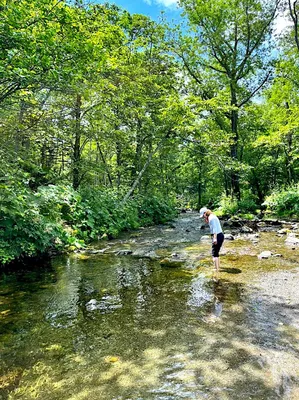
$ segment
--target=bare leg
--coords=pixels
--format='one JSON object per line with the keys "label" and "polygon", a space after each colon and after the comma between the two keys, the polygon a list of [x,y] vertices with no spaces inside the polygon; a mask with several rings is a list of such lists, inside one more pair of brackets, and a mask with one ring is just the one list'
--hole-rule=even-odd
{"label": "bare leg", "polygon": [[214,265],[216,271],[218,272],[220,268],[220,262],[219,257],[213,257],[213,261]]}
{"label": "bare leg", "polygon": [[218,282],[219,278],[219,274],[218,263],[219,258],[215,257],[213,257],[214,268],[214,272],[212,278],[214,282]]}

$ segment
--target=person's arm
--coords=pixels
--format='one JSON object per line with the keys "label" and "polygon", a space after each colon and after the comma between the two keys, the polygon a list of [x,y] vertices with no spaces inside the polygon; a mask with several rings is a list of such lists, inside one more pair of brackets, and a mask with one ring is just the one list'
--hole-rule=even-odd
{"label": "person's arm", "polygon": [[217,239],[216,226],[215,219],[211,219],[213,220],[209,220],[211,230],[212,236],[213,234],[212,243],[215,244],[217,243]]}
{"label": "person's arm", "polygon": [[217,242],[217,235],[215,232],[213,235],[213,243],[216,244]]}

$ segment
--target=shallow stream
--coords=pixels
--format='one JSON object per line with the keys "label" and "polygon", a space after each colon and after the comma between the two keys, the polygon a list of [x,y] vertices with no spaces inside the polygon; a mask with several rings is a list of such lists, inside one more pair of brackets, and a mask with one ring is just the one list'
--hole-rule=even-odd
{"label": "shallow stream", "polygon": [[[144,400],[209,399],[213,400],[256,399],[299,399],[299,278],[298,247],[285,246],[285,237],[274,232],[262,232],[257,235],[239,235],[235,241],[225,241],[221,259],[221,271],[215,280],[210,255],[210,241],[199,239],[208,232],[203,230],[197,214],[181,215],[172,225],[153,227],[127,234],[114,241],[96,244],[87,253],[55,258],[51,263],[12,272],[2,272],[0,284],[0,399],[83,400]],[[181,266],[172,267],[159,264],[163,257],[182,260]],[[278,256],[259,260],[257,254],[267,249]]]}

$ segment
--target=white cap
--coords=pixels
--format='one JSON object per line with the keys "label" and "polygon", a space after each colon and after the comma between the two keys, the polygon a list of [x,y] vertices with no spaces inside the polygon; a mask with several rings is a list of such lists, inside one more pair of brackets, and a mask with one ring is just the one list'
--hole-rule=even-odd
{"label": "white cap", "polygon": [[205,207],[204,207],[200,209],[200,217],[202,218],[205,212],[206,212],[209,210]]}

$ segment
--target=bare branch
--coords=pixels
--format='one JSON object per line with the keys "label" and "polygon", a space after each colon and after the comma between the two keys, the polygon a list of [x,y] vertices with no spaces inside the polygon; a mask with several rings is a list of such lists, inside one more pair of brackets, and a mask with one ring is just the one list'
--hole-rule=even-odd
{"label": "bare branch", "polygon": [[241,107],[249,101],[262,87],[267,81],[269,78],[271,74],[271,72],[269,71],[264,79],[258,87],[250,93],[248,97],[246,98],[240,103],[236,106],[240,108]]}

